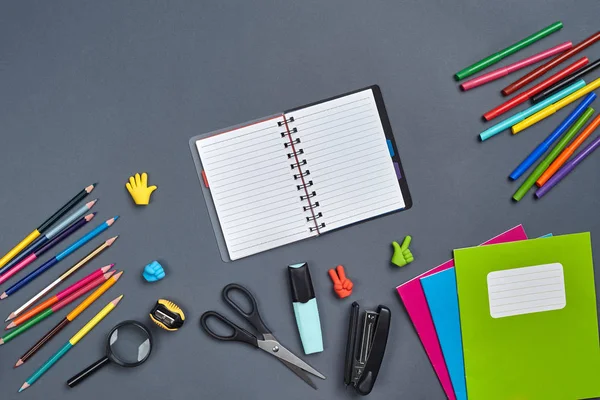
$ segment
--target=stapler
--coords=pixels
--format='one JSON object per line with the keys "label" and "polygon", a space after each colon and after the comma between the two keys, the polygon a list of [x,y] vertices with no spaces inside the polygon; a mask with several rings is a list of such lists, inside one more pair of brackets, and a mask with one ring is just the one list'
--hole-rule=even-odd
{"label": "stapler", "polygon": [[345,363],[344,382],[347,386],[352,385],[360,395],[367,395],[372,391],[382,363],[386,347],[390,325],[391,315],[390,309],[380,304],[377,311],[365,311],[361,317],[358,302],[353,302],[351,306]]}

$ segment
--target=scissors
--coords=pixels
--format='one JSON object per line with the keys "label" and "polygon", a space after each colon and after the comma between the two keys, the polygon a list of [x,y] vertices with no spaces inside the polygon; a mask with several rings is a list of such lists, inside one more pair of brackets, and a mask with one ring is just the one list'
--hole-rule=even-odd
{"label": "scissors", "polygon": [[[274,356],[312,387],[317,390],[316,386],[312,381],[307,373],[309,373],[321,379],[326,379],[326,377],[306,363],[282,345],[274,336],[270,330],[263,321],[259,312],[256,300],[249,290],[242,286],[237,284],[229,284],[223,288],[222,293],[225,302],[242,316],[258,333],[256,336],[235,324],[225,317],[217,312],[213,311],[207,311],[201,316],[200,321],[202,328],[211,336],[216,339],[223,341],[234,341],[246,343],[258,348]],[[219,324],[227,326],[233,330],[232,334],[228,336],[221,335],[214,332],[209,326],[207,322],[211,318],[219,321]],[[251,306],[251,310],[246,312],[230,297],[230,293],[237,291],[246,298]]]}

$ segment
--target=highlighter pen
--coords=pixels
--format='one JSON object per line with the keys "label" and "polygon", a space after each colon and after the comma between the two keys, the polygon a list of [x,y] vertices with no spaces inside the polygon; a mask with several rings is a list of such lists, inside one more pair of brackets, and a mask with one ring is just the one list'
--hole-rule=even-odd
{"label": "highlighter pen", "polygon": [[551,96],[545,100],[531,107],[512,116],[480,133],[480,137],[481,141],[485,141],[491,137],[496,135],[505,130],[524,120],[528,117],[567,96],[585,87],[585,81],[580,80],[569,87]]}
{"label": "highlighter pen", "polygon": [[456,80],[461,80],[470,76],[500,61],[504,58],[515,53],[520,50],[553,33],[561,29],[563,26],[562,22],[558,21],[524,39],[471,65],[458,72],[454,76]]}
{"label": "highlighter pen", "polygon": [[552,133],[530,153],[524,161],[516,167],[509,177],[512,180],[516,180],[526,172],[552,145],[581,115],[585,110],[597,97],[595,93],[589,93],[582,101]]}
{"label": "highlighter pen", "polygon": [[323,344],[320,318],[311,277],[307,263],[301,263],[288,266],[288,272],[290,283],[294,313],[301,340],[305,354],[311,354],[323,351]]}
{"label": "highlighter pen", "polygon": [[540,188],[536,191],[535,195],[538,199],[542,197],[563,179],[574,170],[576,166],[584,160],[600,146],[600,135],[591,142],[579,153],[571,160],[569,161],[559,170]]}
{"label": "highlighter pen", "polygon": [[[584,87],[569,95],[520,122],[512,127],[513,135],[525,129],[550,116],[579,98],[587,94],[600,87],[600,77]],[[537,103],[542,105],[543,102]]]}
{"label": "highlighter pen", "polygon": [[565,42],[534,55],[508,65],[489,72],[475,78],[469,80],[461,84],[460,87],[462,90],[467,91],[474,88],[493,81],[536,63],[542,60],[562,52],[572,47],[572,42]]}
{"label": "highlighter pen", "polygon": [[516,201],[520,201],[533,185],[534,186],[535,181],[538,179],[570,141],[592,116],[594,112],[593,108],[588,108],[583,114],[567,132],[550,152],[545,159],[538,164],[534,170],[513,195],[513,199]]}
{"label": "highlighter pen", "polygon": [[550,95],[567,86],[576,80],[584,76],[599,67],[600,67],[600,59],[597,60],[581,69],[577,70],[568,76],[551,86],[532,97],[532,102],[536,103],[542,100]]}

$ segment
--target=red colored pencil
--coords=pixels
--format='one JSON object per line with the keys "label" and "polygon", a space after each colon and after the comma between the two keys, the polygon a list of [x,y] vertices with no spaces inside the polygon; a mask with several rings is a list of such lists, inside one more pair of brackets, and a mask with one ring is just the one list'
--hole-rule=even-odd
{"label": "red colored pencil", "polygon": [[[58,303],[61,304],[61,308],[73,301],[84,294],[88,291],[103,283],[107,279],[115,272],[113,271],[106,273],[101,272],[96,278],[80,289],[69,293],[59,299],[57,295],[52,297],[23,314],[15,318],[4,330],[8,330],[20,325],[26,321],[47,309],[52,307]],[[97,274],[98,271],[94,271],[93,274]]]}
{"label": "red colored pencil", "polygon": [[549,87],[579,69],[588,64],[589,60],[586,56],[558,72],[552,76],[500,105],[484,114],[483,117],[487,122],[508,111],[532,97],[536,94]]}

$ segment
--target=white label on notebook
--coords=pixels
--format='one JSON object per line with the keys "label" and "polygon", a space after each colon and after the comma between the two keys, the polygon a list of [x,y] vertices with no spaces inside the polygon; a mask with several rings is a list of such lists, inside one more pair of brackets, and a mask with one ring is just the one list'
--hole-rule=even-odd
{"label": "white label on notebook", "polygon": [[499,318],[541,312],[563,309],[566,305],[566,300],[563,265],[559,263],[547,264],[492,272],[487,275],[487,279],[490,309],[490,313],[493,318]]}

